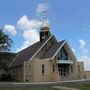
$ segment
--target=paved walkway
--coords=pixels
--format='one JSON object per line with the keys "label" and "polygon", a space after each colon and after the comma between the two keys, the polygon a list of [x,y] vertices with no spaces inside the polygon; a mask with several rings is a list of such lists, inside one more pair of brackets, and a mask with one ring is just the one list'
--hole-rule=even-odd
{"label": "paved walkway", "polygon": [[81,89],[71,88],[59,86],[53,86],[53,88],[57,88],[67,90],[79,90]]}
{"label": "paved walkway", "polygon": [[[55,86],[56,86],[60,88],[60,86],[64,86],[63,85],[69,83],[67,84],[74,83],[88,83],[86,82],[90,83],[90,80],[82,79],[84,80],[76,80],[68,81],[54,82],[0,82],[0,87],[43,87],[52,86],[50,87]],[[76,89],[72,89],[68,88],[70,89],[65,89],[68,90],[74,90]],[[64,87],[64,88],[65,88],[66,87]]]}

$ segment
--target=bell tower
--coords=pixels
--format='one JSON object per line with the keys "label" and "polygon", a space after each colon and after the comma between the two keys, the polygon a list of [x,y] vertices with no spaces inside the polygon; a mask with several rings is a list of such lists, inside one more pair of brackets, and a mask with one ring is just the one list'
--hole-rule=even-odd
{"label": "bell tower", "polygon": [[40,41],[41,41],[50,36],[50,30],[49,32],[50,28],[48,22],[45,18],[42,20],[42,24],[40,30]]}
{"label": "bell tower", "polygon": [[43,14],[42,23],[40,29],[40,41],[44,41],[43,40],[51,35],[50,33],[50,29],[48,21],[46,18],[46,13],[48,12],[44,11],[41,13]]}

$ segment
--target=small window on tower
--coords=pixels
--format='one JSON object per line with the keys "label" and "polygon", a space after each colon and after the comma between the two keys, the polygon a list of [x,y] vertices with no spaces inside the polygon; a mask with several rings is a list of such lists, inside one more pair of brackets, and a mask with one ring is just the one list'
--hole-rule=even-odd
{"label": "small window on tower", "polygon": [[48,36],[48,32],[45,32],[45,35]]}
{"label": "small window on tower", "polygon": [[44,36],[44,33],[42,32],[39,33],[41,34],[39,35]]}

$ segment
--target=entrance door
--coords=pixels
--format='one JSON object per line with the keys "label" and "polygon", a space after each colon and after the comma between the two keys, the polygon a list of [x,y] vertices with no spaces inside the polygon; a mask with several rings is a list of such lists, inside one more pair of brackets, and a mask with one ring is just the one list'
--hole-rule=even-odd
{"label": "entrance door", "polygon": [[58,64],[58,69],[60,77],[61,76],[65,76],[66,74],[67,68],[65,64]]}
{"label": "entrance door", "polygon": [[65,68],[64,67],[60,67],[59,70],[59,75],[64,76],[65,76]]}

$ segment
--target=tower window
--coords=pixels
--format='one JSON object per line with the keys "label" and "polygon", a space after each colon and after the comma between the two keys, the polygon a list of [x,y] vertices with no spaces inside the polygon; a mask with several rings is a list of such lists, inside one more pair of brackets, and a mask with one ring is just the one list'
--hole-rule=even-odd
{"label": "tower window", "polygon": [[45,32],[45,35],[48,36],[48,32]]}
{"label": "tower window", "polygon": [[39,33],[41,34],[39,35],[44,36],[44,33],[42,32]]}

